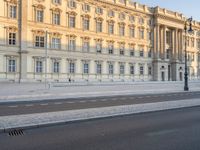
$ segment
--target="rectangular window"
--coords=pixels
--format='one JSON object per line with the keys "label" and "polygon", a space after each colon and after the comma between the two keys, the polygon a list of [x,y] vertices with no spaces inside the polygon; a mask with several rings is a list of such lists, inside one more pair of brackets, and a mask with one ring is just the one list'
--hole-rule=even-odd
{"label": "rectangular window", "polygon": [[120,75],[124,75],[125,71],[125,66],[124,65],[120,65]]}
{"label": "rectangular window", "polygon": [[139,37],[140,39],[144,39],[144,29],[140,29],[139,32]]}
{"label": "rectangular window", "polygon": [[140,68],[139,73],[140,71],[140,75],[144,75],[144,67],[142,66],[138,67]]}
{"label": "rectangular window", "polygon": [[35,47],[45,48],[44,47],[45,43],[44,45],[45,40],[44,36],[35,36]]}
{"label": "rectangular window", "polygon": [[70,39],[69,42],[69,51],[75,51],[76,49],[76,40],[74,39]]}
{"label": "rectangular window", "polygon": [[135,37],[135,35],[134,28],[130,28],[130,37],[133,37],[131,38]]}
{"label": "rectangular window", "polygon": [[69,3],[69,7],[72,8],[76,8],[76,2],[74,0],[70,0]]}
{"label": "rectangular window", "polygon": [[17,18],[17,6],[13,5],[10,5],[9,10],[9,17],[15,19]]}
{"label": "rectangular window", "polygon": [[58,25],[60,25],[60,14],[58,13],[53,13],[53,24]]}
{"label": "rectangular window", "polygon": [[89,74],[89,64],[88,63],[84,63],[83,66],[83,73],[85,74]]}
{"label": "rectangular window", "polygon": [[115,15],[114,11],[110,10],[108,13],[109,18],[110,17],[114,17]]}
{"label": "rectangular window", "polygon": [[113,44],[109,44],[108,47],[108,54],[113,54],[114,48]]}
{"label": "rectangular window", "polygon": [[101,53],[102,51],[102,44],[100,43],[96,43],[96,51],[97,53]]}
{"label": "rectangular window", "polygon": [[83,11],[88,12],[90,12],[90,6],[88,4],[84,4],[83,7]]}
{"label": "rectangular window", "polygon": [[119,26],[119,34],[120,36],[124,36],[125,34],[125,27],[123,26]]}
{"label": "rectangular window", "polygon": [[69,19],[69,27],[71,28],[75,28],[75,16],[70,16]]}
{"label": "rectangular window", "polygon": [[70,62],[69,65],[69,73],[75,73],[75,63],[74,62]]}
{"label": "rectangular window", "polygon": [[53,3],[56,4],[61,4],[61,0],[53,0]]}
{"label": "rectangular window", "polygon": [[90,22],[89,24],[89,19],[85,19],[87,18],[83,19],[83,29],[85,30],[89,30]]}
{"label": "rectangular window", "polygon": [[43,65],[42,61],[36,61],[36,73],[42,73],[43,69]]}
{"label": "rectangular window", "polygon": [[130,74],[133,75],[134,75],[134,66],[132,64],[130,67]]}
{"label": "rectangular window", "polygon": [[51,47],[53,49],[60,49],[61,47],[61,39],[59,38],[52,38],[52,42]]}
{"label": "rectangular window", "polygon": [[114,68],[113,64],[109,64],[108,68],[109,70],[108,71],[110,75],[113,75],[114,73]]}
{"label": "rectangular window", "polygon": [[114,34],[114,24],[108,24],[108,33],[110,34]]}
{"label": "rectangular window", "polygon": [[166,43],[170,45],[171,43],[171,32],[167,31],[166,32]]}
{"label": "rectangular window", "polygon": [[16,60],[12,59],[10,59],[8,63],[8,72],[16,72]]}
{"label": "rectangular window", "polygon": [[36,21],[39,22],[43,22],[43,14],[44,16],[43,10],[36,10]]}
{"label": "rectangular window", "polygon": [[139,52],[140,52],[139,55],[140,53],[140,57],[144,57],[144,50],[142,48]]}
{"label": "rectangular window", "polygon": [[88,41],[84,41],[86,42],[83,42],[83,52],[89,52],[90,50],[90,45]]}
{"label": "rectangular window", "polygon": [[96,24],[96,31],[98,32],[102,32],[102,22],[97,21]]}
{"label": "rectangular window", "polygon": [[53,65],[53,72],[55,73],[59,73],[60,67],[59,66],[59,62],[54,62]]}
{"label": "rectangular window", "polygon": [[135,56],[135,51],[134,50],[130,50],[130,55],[131,57]]}
{"label": "rectangular window", "polygon": [[8,42],[9,45],[16,45],[16,33],[9,33],[9,37]]}
{"label": "rectangular window", "polygon": [[96,64],[96,72],[97,74],[101,74],[102,72],[102,65],[100,64]]}
{"label": "rectangular window", "polygon": [[148,57],[151,58],[152,56],[152,52],[151,48],[148,52]]}
{"label": "rectangular window", "polygon": [[103,14],[103,9],[99,7],[96,8],[96,13],[99,14]]}
{"label": "rectangular window", "polygon": [[152,75],[152,67],[149,66],[148,69],[148,75]]}

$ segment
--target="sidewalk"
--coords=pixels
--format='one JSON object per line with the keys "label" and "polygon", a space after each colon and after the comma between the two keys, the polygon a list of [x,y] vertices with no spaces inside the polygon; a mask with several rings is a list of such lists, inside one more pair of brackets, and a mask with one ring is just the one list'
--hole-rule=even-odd
{"label": "sidewalk", "polygon": [[[134,82],[128,83],[122,82],[120,83],[95,83],[87,85],[80,84],[80,85],[76,83],[68,84],[61,84],[56,87],[52,87],[49,89],[45,89],[45,87],[44,83],[20,83],[22,84],[14,83],[0,83],[0,103],[6,102],[29,101],[30,101],[57,99],[71,98],[88,97],[109,96],[120,95],[124,95],[147,94],[169,93],[178,92],[183,92],[184,83],[182,82]],[[200,91],[200,81],[190,81],[189,83],[190,91]]]}

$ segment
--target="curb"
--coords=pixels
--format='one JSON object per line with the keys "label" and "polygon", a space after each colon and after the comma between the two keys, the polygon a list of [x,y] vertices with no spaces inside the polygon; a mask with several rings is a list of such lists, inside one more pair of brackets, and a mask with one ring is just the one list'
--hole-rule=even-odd
{"label": "curb", "polygon": [[8,116],[0,117],[0,132],[8,132],[9,130],[16,129],[27,129],[36,128],[55,125],[72,122],[89,120],[105,118],[120,116],[136,114],[143,113],[160,111],[167,110],[182,108],[192,107],[196,106],[200,106],[200,99],[187,99],[189,100],[170,101],[151,103],[137,104],[131,105],[115,106],[111,107],[95,108],[76,110],[62,111],[58,112],[44,113],[30,114],[24,115]]}

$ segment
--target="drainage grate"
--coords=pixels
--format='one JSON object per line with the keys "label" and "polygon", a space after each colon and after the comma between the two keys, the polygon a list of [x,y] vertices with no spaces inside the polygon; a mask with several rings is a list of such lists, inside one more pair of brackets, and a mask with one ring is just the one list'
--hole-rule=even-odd
{"label": "drainage grate", "polygon": [[9,131],[8,135],[9,133],[9,136],[20,136],[24,135],[24,133],[22,129],[18,129],[16,130],[17,129]]}

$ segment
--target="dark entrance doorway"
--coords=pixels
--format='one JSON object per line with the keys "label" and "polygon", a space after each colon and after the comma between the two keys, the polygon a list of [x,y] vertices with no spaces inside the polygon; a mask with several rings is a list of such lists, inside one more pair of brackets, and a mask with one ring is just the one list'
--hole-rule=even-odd
{"label": "dark entrance doorway", "polygon": [[162,81],[165,81],[165,72],[162,71],[161,74]]}

